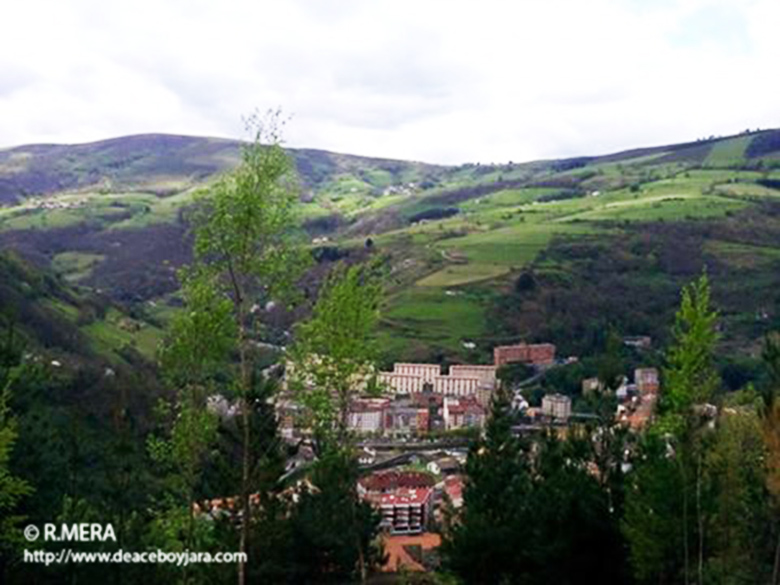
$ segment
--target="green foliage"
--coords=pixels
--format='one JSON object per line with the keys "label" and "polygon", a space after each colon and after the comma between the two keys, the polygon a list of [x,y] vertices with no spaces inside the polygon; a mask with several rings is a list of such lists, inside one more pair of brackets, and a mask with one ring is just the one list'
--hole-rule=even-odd
{"label": "green foliage", "polygon": [[762,350],[762,357],[763,363],[767,371],[769,379],[767,385],[763,388],[762,395],[764,405],[767,410],[771,410],[780,390],[780,334],[775,332],[766,336]]}
{"label": "green foliage", "polygon": [[720,416],[711,448],[706,455],[705,467],[707,484],[712,502],[712,510],[707,527],[708,541],[708,556],[705,569],[707,582],[728,584],[765,582],[769,575],[769,562],[771,547],[768,542],[769,528],[769,513],[766,483],[766,450],[762,435],[761,423],[755,405],[730,407]]}
{"label": "green foliage", "polygon": [[[695,282],[683,288],[681,302],[673,329],[673,342],[667,352],[667,365],[664,370],[660,415],[651,431],[653,442],[650,449],[637,462],[632,489],[628,492],[627,512],[624,530],[631,544],[633,565],[640,580],[651,581],[657,578],[691,578],[695,569],[700,580],[704,572],[707,503],[705,459],[711,441],[708,420],[695,410],[710,400],[720,381],[713,364],[714,351],[718,336],[715,326],[717,315],[710,307],[710,287],[706,272]],[[678,558],[679,549],[668,550],[662,538],[664,533],[671,538],[671,531],[679,531],[682,558]],[[670,501],[662,508],[659,501],[659,492],[665,492]],[[674,478],[671,469],[678,475]]]}
{"label": "green foliage", "polygon": [[8,371],[0,371],[4,375],[0,377],[0,557],[9,554],[10,550],[19,548],[24,541],[19,531],[19,524],[24,521],[24,516],[19,514],[17,509],[21,500],[32,491],[31,485],[23,479],[13,474],[10,468],[11,455],[18,436],[16,420],[10,411],[10,393],[14,384],[23,371],[22,366],[17,366]]}
{"label": "green foliage", "polygon": [[382,559],[381,551],[376,545],[379,520],[378,514],[370,504],[359,499],[356,490],[358,476],[357,463],[351,455],[343,450],[329,450],[315,466],[312,478],[313,489],[304,489],[291,517],[295,546],[292,570],[302,572],[302,582],[323,582],[342,583],[348,579],[357,577],[377,565]]}
{"label": "green foliage", "polygon": [[693,405],[707,402],[718,387],[719,381],[713,363],[714,349],[719,336],[715,327],[718,316],[716,312],[710,308],[710,285],[705,273],[698,280],[683,289],[681,303],[673,329],[674,341],[667,354],[668,365],[664,370],[664,384],[663,405],[666,412],[670,414],[685,414]]}
{"label": "green foliage", "polygon": [[442,550],[444,567],[458,576],[465,582],[498,583],[520,582],[523,575],[534,568],[531,563],[533,535],[530,509],[531,479],[529,466],[523,452],[526,447],[511,435],[508,398],[499,396],[493,403],[484,441],[476,444],[470,452],[466,467],[467,481],[464,493],[464,506],[460,515],[445,535]]}
{"label": "green foliage", "polygon": [[502,365],[497,369],[496,376],[502,383],[510,387],[531,377],[535,370],[530,366],[519,362]]}
{"label": "green foliage", "polygon": [[263,290],[273,298],[281,298],[289,294],[306,260],[302,250],[294,245],[296,218],[295,213],[298,199],[293,162],[281,146],[279,115],[278,111],[262,121],[254,117],[248,124],[255,130],[254,142],[243,148],[241,165],[234,171],[223,176],[211,187],[197,197],[197,208],[192,218],[195,228],[194,250],[199,271],[213,275],[223,291],[231,295],[234,303],[244,303],[250,291],[247,287]]}
{"label": "green foliage", "polygon": [[634,573],[639,583],[679,583],[684,566],[683,553],[684,531],[679,519],[683,517],[683,500],[679,496],[683,488],[677,463],[671,456],[666,442],[656,433],[650,433],[643,438],[635,457],[635,468],[630,472],[626,495],[625,514],[622,525],[624,533],[630,546],[630,558]]}
{"label": "green foliage", "polygon": [[607,334],[604,351],[599,358],[597,366],[598,370],[598,378],[605,388],[612,390],[616,390],[620,384],[620,379],[625,371],[622,355],[623,345],[621,337],[615,329],[611,329]]}
{"label": "green foliage", "polygon": [[374,331],[379,315],[379,307],[382,291],[375,265],[338,266],[325,283],[309,320],[299,326],[296,332],[296,343],[293,353],[293,384],[301,401],[310,413],[317,437],[322,441],[334,440],[339,444],[347,438],[347,419],[350,402],[363,386],[368,384],[375,374],[376,349],[373,340]]}
{"label": "green foliage", "polygon": [[219,373],[229,359],[236,342],[236,329],[232,311],[232,303],[218,293],[219,289],[208,275],[200,275],[184,272],[183,294],[186,310],[175,315],[170,326],[166,341],[161,349],[159,358],[164,373],[172,384],[202,383]]}
{"label": "green foliage", "polygon": [[356,489],[358,470],[356,461],[345,449],[333,449],[326,452],[315,464],[310,482],[301,482],[294,488],[296,495],[293,501],[275,498],[268,501],[257,526],[258,534],[253,544],[258,550],[258,564],[250,566],[252,578],[277,583],[344,583],[356,581],[380,564],[383,554],[377,542],[379,518],[372,506],[358,497]]}
{"label": "green foliage", "polygon": [[[272,112],[263,120],[253,115],[246,124],[254,134],[254,141],[243,148],[241,163],[234,171],[221,177],[208,190],[198,196],[193,217],[195,267],[187,274],[195,316],[208,321],[214,326],[209,329],[221,342],[215,347],[207,344],[199,346],[210,359],[232,346],[238,353],[238,371],[223,361],[226,377],[232,381],[240,397],[241,469],[240,511],[245,519],[250,517],[250,492],[252,488],[252,409],[249,402],[252,398],[257,357],[253,342],[262,325],[254,308],[270,300],[289,302],[295,295],[294,286],[309,258],[296,242],[298,192],[292,160],[282,147],[280,112]],[[247,552],[250,527],[248,521],[241,524],[239,550]],[[246,562],[239,565],[239,583],[246,583]],[[180,364],[186,370],[188,356],[179,354]],[[203,317],[202,311],[214,307],[215,314]],[[234,327],[227,326],[228,317],[233,319]]]}
{"label": "green foliage", "polygon": [[605,583],[625,583],[621,536],[617,524],[619,511],[611,506],[608,492],[586,468],[593,455],[590,442],[572,437],[564,441],[551,434],[545,436],[532,450],[528,442],[513,436],[508,396],[502,390],[495,397],[485,435],[470,451],[466,467],[467,479],[462,513],[451,522],[442,549],[445,567],[466,583],[520,583],[525,584],[594,582]]}

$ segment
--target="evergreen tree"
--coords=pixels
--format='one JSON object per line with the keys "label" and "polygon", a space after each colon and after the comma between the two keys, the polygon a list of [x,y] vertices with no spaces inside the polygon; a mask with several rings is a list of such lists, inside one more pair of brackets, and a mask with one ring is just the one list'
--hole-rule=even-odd
{"label": "evergreen tree", "polygon": [[286,581],[293,583],[343,583],[355,580],[365,582],[366,574],[381,562],[382,554],[376,543],[380,519],[379,515],[369,503],[359,499],[357,492],[358,468],[354,455],[343,449],[328,449],[316,463],[311,478],[311,486],[303,488],[298,502],[293,506],[290,519],[291,525],[291,537],[290,562]]}
{"label": "evergreen tree", "polygon": [[18,513],[17,508],[21,500],[31,492],[32,488],[28,482],[14,474],[10,468],[11,456],[18,435],[16,420],[10,410],[10,397],[13,386],[23,374],[23,366],[15,366],[0,373],[0,535],[0,576],[6,575],[6,563],[17,553],[23,542],[20,530],[20,525],[25,518]]}
{"label": "evergreen tree", "polygon": [[[715,326],[718,313],[710,308],[710,289],[707,275],[703,274],[698,280],[683,289],[681,302],[673,329],[673,341],[667,353],[667,365],[663,371],[664,386],[659,407],[659,415],[638,458],[627,497],[631,500],[623,527],[630,543],[632,559],[637,576],[643,581],[652,582],[660,579],[681,580],[687,584],[695,576],[700,584],[703,578],[705,560],[706,504],[704,464],[709,441],[710,415],[704,406],[712,397],[720,382],[712,360],[718,336]],[[660,502],[662,498],[672,499],[677,498],[679,502]],[[677,479],[671,479],[671,469],[677,471]],[[679,556],[681,551],[681,565],[672,564]],[[676,531],[670,527],[675,521],[680,525]],[[675,542],[676,549],[670,550],[670,542]],[[661,480],[669,481],[667,485],[658,485]],[[662,534],[674,539],[663,541]]]}
{"label": "evergreen tree", "polygon": [[528,582],[542,584],[550,583],[575,585],[582,582],[621,585],[628,582],[625,545],[620,530],[619,520],[621,509],[612,505],[611,495],[599,479],[600,470],[594,474],[594,445],[588,433],[581,437],[570,430],[568,438],[562,439],[550,431],[539,443],[534,472],[534,488],[532,498],[534,540],[527,544],[534,550],[535,561],[532,566],[536,568]]}
{"label": "evergreen tree", "polygon": [[522,583],[521,575],[534,572],[533,559],[534,536],[532,524],[533,510],[530,498],[532,489],[531,472],[527,457],[528,445],[512,433],[512,419],[509,396],[505,390],[499,390],[494,396],[484,436],[472,446],[467,459],[463,509],[446,532],[442,547],[444,567],[468,583]]}

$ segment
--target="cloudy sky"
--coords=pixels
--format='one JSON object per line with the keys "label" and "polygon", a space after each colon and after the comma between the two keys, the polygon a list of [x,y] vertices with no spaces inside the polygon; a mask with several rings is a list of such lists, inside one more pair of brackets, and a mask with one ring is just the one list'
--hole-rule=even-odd
{"label": "cloudy sky", "polygon": [[293,117],[285,132],[288,145],[443,163],[524,161],[534,159],[598,153],[779,125],[780,76],[776,75],[780,45],[778,0],[375,0],[199,1],[11,0],[3,6],[3,32],[0,36],[0,147],[39,142],[81,142],[135,133],[162,132],[244,138],[243,115],[278,106]]}

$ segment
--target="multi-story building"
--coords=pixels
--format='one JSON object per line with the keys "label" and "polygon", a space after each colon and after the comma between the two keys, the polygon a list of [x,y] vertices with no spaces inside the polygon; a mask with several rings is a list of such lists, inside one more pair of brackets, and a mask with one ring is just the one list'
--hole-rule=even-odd
{"label": "multi-story building", "polygon": [[377,507],[382,515],[381,527],[391,534],[413,534],[423,532],[431,515],[433,504],[434,478],[427,473],[390,471],[382,473],[376,473],[361,479],[358,484],[358,491],[362,497]]}
{"label": "multi-story building", "polygon": [[498,346],[494,348],[494,366],[499,367],[510,363],[521,362],[529,365],[542,366],[548,366],[554,364],[556,348],[555,345],[549,343],[537,344],[531,344],[521,343],[516,345],[504,346]]}
{"label": "multi-story building", "polygon": [[496,383],[496,365],[472,365],[466,364],[464,365],[451,365],[449,372],[450,376],[459,377],[472,377],[481,380],[483,383],[495,385]]}
{"label": "multi-story building", "polygon": [[399,435],[422,434],[427,433],[430,429],[430,412],[429,408],[421,407],[414,404],[408,400],[397,400],[390,403],[384,412],[384,431],[386,435]]}
{"label": "multi-story building", "polygon": [[357,433],[363,434],[372,433],[380,433],[384,428],[384,422],[385,414],[390,404],[390,400],[385,398],[365,398],[352,401],[348,418],[348,424],[349,428]]}
{"label": "multi-story building", "polygon": [[393,373],[397,374],[415,376],[430,379],[441,375],[441,365],[437,364],[413,363],[395,363],[394,366]]}
{"label": "multi-story building", "polygon": [[457,398],[445,397],[443,403],[443,413],[444,425],[446,430],[453,430],[467,428],[480,428],[484,425],[485,417],[485,409],[474,397],[462,398]]}
{"label": "multi-story building", "polygon": [[659,382],[659,374],[657,368],[637,368],[634,372],[634,381],[640,395],[653,394],[658,393],[660,385]]}
{"label": "multi-story building", "polygon": [[414,489],[406,488],[399,488],[393,492],[379,496],[377,503],[381,516],[380,528],[387,531],[392,535],[399,534],[418,534],[424,532],[426,528],[431,515],[433,498],[433,488]]}
{"label": "multi-story building", "polygon": [[547,417],[559,420],[568,420],[571,414],[571,399],[567,396],[559,394],[548,394],[543,397],[542,402],[542,414]]}
{"label": "multi-story building", "polygon": [[452,365],[448,374],[442,374],[440,366],[433,364],[418,364],[396,363],[392,372],[379,372],[378,381],[394,394],[420,394],[428,392],[442,395],[465,396],[472,396],[491,391],[496,387],[495,366]]}

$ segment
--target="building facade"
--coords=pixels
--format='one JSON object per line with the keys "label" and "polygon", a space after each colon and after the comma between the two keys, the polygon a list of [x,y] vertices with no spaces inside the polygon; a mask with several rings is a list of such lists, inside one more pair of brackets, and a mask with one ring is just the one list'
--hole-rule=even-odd
{"label": "building facade", "polygon": [[634,372],[634,380],[638,391],[641,395],[658,393],[660,385],[659,378],[659,374],[657,368],[637,368]]}
{"label": "building facade", "polygon": [[520,344],[505,346],[498,346],[494,348],[494,365],[498,367],[511,363],[521,362],[529,365],[542,366],[548,366],[554,364],[556,348],[555,345],[549,343],[539,344],[528,344],[522,343]]}
{"label": "building facade", "polygon": [[559,420],[568,420],[571,414],[571,401],[570,397],[559,394],[548,394],[543,397],[542,402],[542,414],[547,417]]}

